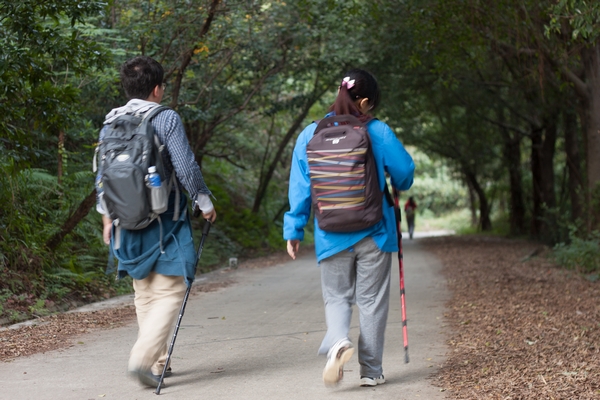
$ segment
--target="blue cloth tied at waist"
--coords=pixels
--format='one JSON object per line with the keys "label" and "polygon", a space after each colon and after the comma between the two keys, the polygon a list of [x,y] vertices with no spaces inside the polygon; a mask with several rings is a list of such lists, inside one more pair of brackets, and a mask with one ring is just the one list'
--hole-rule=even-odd
{"label": "blue cloth tied at waist", "polygon": [[[168,210],[160,215],[160,222],[157,218],[146,228],[139,230],[129,230],[121,229],[120,238],[120,247],[114,251],[115,226],[112,227],[111,245],[118,262],[118,277],[122,278],[128,275],[135,279],[140,280],[146,278],[151,271],[168,276],[183,276],[189,286],[194,281],[196,265],[196,252],[194,247],[191,224],[187,207],[187,197],[183,193],[180,197],[180,216],[178,220],[173,221],[175,201],[175,194],[171,193]],[[161,236],[161,224],[162,226],[162,253],[160,244]]]}

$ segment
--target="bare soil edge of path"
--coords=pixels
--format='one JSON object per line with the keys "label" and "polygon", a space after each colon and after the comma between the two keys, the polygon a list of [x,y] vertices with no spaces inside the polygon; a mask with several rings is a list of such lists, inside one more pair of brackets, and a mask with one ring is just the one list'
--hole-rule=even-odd
{"label": "bare soil edge of path", "polygon": [[[21,324],[16,328],[0,330],[0,361],[9,362],[16,358],[74,346],[80,336],[95,330],[116,328],[135,321],[135,309],[130,300],[125,303],[116,301],[112,306],[92,311],[77,312],[76,310],[40,318],[36,320]],[[231,269],[221,269],[201,276],[195,283],[191,292],[192,295],[201,292],[211,292],[229,286],[235,282],[230,276]],[[239,263],[238,269],[249,269],[269,267],[286,262],[291,259],[284,250],[269,255],[253,259],[243,260]],[[305,254],[315,250],[310,246],[301,246],[300,254]],[[89,309],[89,306],[83,306],[82,310]]]}
{"label": "bare soil edge of path", "polygon": [[600,399],[600,283],[590,282],[580,275],[557,267],[549,256],[548,249],[536,243],[491,237],[444,237],[423,240],[424,248],[434,253],[442,262],[451,296],[445,316],[450,327],[448,345],[450,349],[447,360],[436,375],[433,381],[452,399]]}

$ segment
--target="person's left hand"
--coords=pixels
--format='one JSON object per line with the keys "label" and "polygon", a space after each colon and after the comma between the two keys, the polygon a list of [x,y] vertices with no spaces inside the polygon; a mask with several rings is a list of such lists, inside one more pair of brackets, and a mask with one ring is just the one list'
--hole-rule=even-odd
{"label": "person's left hand", "polygon": [[287,251],[291,258],[295,260],[296,258],[296,254],[298,253],[300,242],[301,241],[296,239],[294,240],[288,240],[287,243]]}

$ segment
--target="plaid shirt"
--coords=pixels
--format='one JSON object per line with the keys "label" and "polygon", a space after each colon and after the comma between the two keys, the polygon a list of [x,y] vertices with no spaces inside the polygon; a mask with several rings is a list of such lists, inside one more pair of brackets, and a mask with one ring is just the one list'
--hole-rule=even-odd
{"label": "plaid shirt", "polygon": [[[163,163],[165,170],[165,182],[169,182],[172,173],[175,172],[177,179],[177,183],[180,189],[183,187],[188,192],[192,199],[199,199],[203,197],[197,195],[212,195],[205,183],[199,166],[196,161],[194,154],[190,146],[184,130],[183,124],[179,116],[174,110],[169,109],[161,112],[152,118],[151,124],[154,128],[159,140],[164,146],[162,153]],[[97,210],[104,215],[105,213],[99,201],[99,196],[101,189],[96,185],[98,196]],[[99,140],[103,140],[106,128],[106,124],[100,131]],[[98,175],[102,172],[99,168]]]}

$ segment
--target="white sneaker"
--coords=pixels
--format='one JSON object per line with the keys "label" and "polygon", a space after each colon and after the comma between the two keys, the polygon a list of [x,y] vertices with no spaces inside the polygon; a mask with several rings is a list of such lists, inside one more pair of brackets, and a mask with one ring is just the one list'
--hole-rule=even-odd
{"label": "white sneaker", "polygon": [[332,386],[338,384],[343,376],[343,367],[345,363],[349,361],[354,352],[353,344],[346,338],[339,340],[330,350],[329,349],[327,362],[323,372],[323,380],[326,386]]}
{"label": "white sneaker", "polygon": [[381,377],[374,378],[363,376],[361,376],[360,382],[360,386],[365,387],[369,387],[379,385],[385,383],[385,379],[383,375],[379,376]]}

